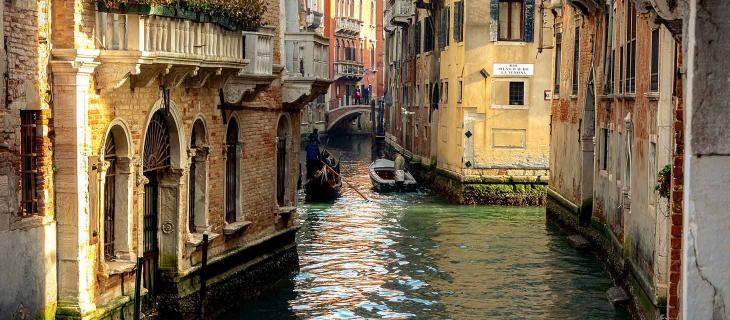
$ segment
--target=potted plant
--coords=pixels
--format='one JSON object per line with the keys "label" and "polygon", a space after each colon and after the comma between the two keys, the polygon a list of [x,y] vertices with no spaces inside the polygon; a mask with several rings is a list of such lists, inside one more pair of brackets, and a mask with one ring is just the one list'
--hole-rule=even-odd
{"label": "potted plant", "polygon": [[671,169],[672,169],[671,165],[667,165],[658,173],[658,177],[657,184],[654,190],[658,191],[659,195],[664,198],[669,199],[670,195],[671,181]]}

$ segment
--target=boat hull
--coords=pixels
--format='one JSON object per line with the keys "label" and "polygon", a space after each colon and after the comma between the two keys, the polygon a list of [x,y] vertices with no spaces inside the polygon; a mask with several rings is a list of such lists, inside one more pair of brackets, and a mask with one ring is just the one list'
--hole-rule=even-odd
{"label": "boat hull", "polygon": [[320,179],[313,179],[306,183],[304,187],[307,200],[320,201],[326,201],[333,200],[339,197],[341,189],[341,184],[338,180],[334,186],[329,184],[326,180]]}
{"label": "boat hull", "polygon": [[[389,179],[388,177],[395,177],[395,170],[392,165],[392,161],[388,160],[380,159],[369,166],[369,173],[372,185],[374,190],[383,193],[392,192],[396,191],[396,184],[394,179]],[[415,191],[418,185],[411,173],[406,171],[405,174],[405,179],[403,187],[403,191]]]}

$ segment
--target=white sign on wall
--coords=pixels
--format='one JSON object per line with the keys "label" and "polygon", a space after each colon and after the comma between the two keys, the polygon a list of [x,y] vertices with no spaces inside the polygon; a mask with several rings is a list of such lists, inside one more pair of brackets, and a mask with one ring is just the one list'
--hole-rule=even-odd
{"label": "white sign on wall", "polygon": [[493,76],[530,76],[534,75],[534,64],[493,64]]}

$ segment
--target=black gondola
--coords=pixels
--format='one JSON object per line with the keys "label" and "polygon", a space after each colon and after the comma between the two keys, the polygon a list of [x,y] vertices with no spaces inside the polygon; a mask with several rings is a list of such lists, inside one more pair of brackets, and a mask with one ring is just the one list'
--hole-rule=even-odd
{"label": "black gondola", "polygon": [[328,165],[324,165],[324,161],[321,167],[304,183],[304,187],[306,195],[306,199],[312,201],[328,201],[336,199],[340,194],[342,183],[339,173],[339,164],[334,161]]}

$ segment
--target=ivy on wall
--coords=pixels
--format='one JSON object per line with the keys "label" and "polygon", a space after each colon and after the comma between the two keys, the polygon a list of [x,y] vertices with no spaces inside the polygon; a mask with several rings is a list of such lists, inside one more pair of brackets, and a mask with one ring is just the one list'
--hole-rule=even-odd
{"label": "ivy on wall", "polygon": [[266,0],[99,0],[97,3],[99,11],[112,12],[147,14],[184,18],[201,22],[212,22],[232,30],[256,30],[263,25],[263,16],[266,10]]}

